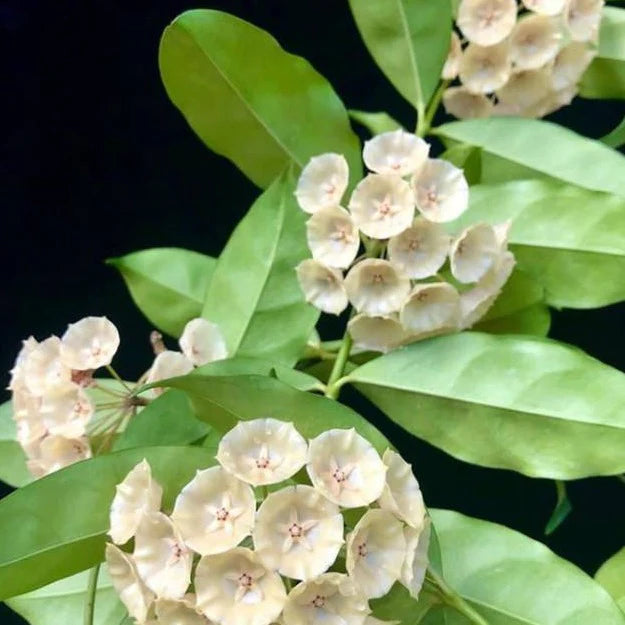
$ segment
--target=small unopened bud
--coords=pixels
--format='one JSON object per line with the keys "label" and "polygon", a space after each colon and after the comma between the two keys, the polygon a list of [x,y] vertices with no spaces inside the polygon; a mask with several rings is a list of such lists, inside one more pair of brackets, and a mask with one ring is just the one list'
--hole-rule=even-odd
{"label": "small unopened bud", "polygon": [[157,355],[167,350],[163,341],[163,337],[161,333],[154,329],[150,334],[150,343],[152,347],[154,354]]}

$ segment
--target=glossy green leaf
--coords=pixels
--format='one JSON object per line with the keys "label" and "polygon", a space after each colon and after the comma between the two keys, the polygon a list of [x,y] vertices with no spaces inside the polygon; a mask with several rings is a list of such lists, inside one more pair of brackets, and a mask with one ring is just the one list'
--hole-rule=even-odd
{"label": "glossy green leaf", "polygon": [[503,288],[495,303],[481,320],[472,329],[497,334],[529,334],[543,336],[548,334],[551,319],[548,307],[543,303],[544,297],[544,288],[536,281],[522,271],[517,269],[513,273]]}
{"label": "glossy green leaf", "polygon": [[[85,571],[58,581],[36,590],[7,600],[7,605],[24,618],[31,625],[76,625],[83,622],[83,617],[87,595],[87,589],[89,577],[89,571]],[[105,567],[101,567],[99,574],[95,600],[95,607],[93,625],[120,625],[126,614],[126,610],[120,601]]]}
{"label": "glossy green leaf", "polygon": [[[604,589],[577,567],[554,554],[546,546],[504,526],[468,517],[454,511],[430,509],[439,536],[446,582],[458,593],[491,625],[625,625],[625,618]],[[443,613],[434,612],[435,618],[423,621],[429,625],[459,625],[468,623],[464,617],[450,610]]]}
{"label": "glossy green leaf", "polygon": [[625,145],[625,116],[618,125],[608,134],[601,138],[601,141],[607,145],[613,148],[618,148]]}
{"label": "glossy green leaf", "polygon": [[449,50],[451,31],[451,5],[448,1],[434,2],[427,0],[388,0],[381,2],[366,0],[349,0],[352,13],[365,44],[376,63],[399,92],[418,112],[422,113],[439,83],[441,72]]}
{"label": "glossy green leaf", "polygon": [[460,459],[483,466],[510,469],[534,477],[573,479],[596,475],[613,475],[625,471],[625,411],[625,374],[592,358],[576,348],[543,338],[465,332],[419,342],[380,357],[354,370],[347,379],[403,428]]}
{"label": "glossy green leaf", "polygon": [[585,73],[580,84],[580,96],[588,98],[613,99],[625,99],[625,9],[604,6],[599,37],[598,54]]}
{"label": "glossy green leaf", "polygon": [[114,443],[113,450],[119,450],[149,446],[184,445],[192,443],[202,438],[208,434],[210,429],[207,425],[196,418],[193,412],[188,398],[183,392],[172,389],[159,397],[130,419],[125,430]]}
{"label": "glossy green leaf", "polygon": [[207,288],[216,263],[215,259],[192,251],[178,248],[153,248],[132,253],[121,257],[109,259],[107,263],[118,269],[125,281],[134,302],[141,311],[155,327],[175,337],[180,335],[185,325],[189,320],[200,316]]}
{"label": "glossy green leaf", "polygon": [[398,130],[403,128],[401,124],[391,117],[388,113],[382,112],[368,112],[356,110],[348,110],[350,118],[363,126],[369,131],[372,136],[386,132]]}
{"label": "glossy green leaf", "polygon": [[622,611],[625,613],[625,546],[602,565],[595,575],[596,581],[604,587],[613,598]]}
{"label": "glossy green leaf", "polygon": [[164,31],[159,48],[159,65],[162,79],[170,99],[182,113],[194,131],[209,148],[233,161],[253,182],[262,187],[267,187],[291,160],[301,167],[313,156],[325,152],[337,152],[346,155],[354,181],[361,175],[361,160],[358,141],[350,126],[346,110],[329,83],[305,59],[287,53],[269,33],[236,17],[220,11],[199,9],[182,13]]}
{"label": "glossy green leaf", "polygon": [[185,391],[191,399],[197,416],[222,432],[229,431],[238,421],[266,417],[271,417],[293,422],[303,436],[310,439],[328,429],[353,427],[381,452],[390,446],[388,441],[377,429],[349,407],[321,396],[297,390],[274,378],[250,375],[232,376],[212,376],[191,375],[166,381],[169,385]]}
{"label": "glossy green leaf", "polygon": [[256,357],[289,366],[295,363],[303,351],[318,318],[318,311],[306,303],[298,283],[295,268],[299,262],[310,255],[306,242],[305,227],[305,215],[297,205],[293,194],[295,183],[293,173],[285,172],[257,199],[246,216],[238,225],[220,256],[208,290],[202,316],[218,324],[224,334],[231,356]]}
{"label": "glossy green leaf", "polygon": [[101,456],[75,464],[36,481],[14,492],[0,501],[0,534],[7,538],[0,542],[0,600],[27,592],[91,567],[102,560],[109,522],[109,509],[116,486],[137,463],[146,458],[151,465],[155,478],[164,488],[164,508],[169,509],[182,486],[192,478],[196,470],[214,464],[214,455],[208,450],[198,447],[143,447]]}
{"label": "glossy green leaf", "polygon": [[566,519],[572,511],[572,505],[568,497],[565,483],[559,480],[556,481],[557,498],[556,505],[546,525],[544,532],[547,535],[552,534]]}
{"label": "glossy green leaf", "polygon": [[472,223],[483,221],[496,224],[511,219],[512,223],[509,240],[519,268],[545,287],[545,302],[557,307],[590,308],[606,305],[625,300],[625,197],[587,191],[573,186],[534,180],[508,182],[498,185],[480,185],[471,188],[470,209],[450,227],[457,231]]}
{"label": "glossy green leaf", "polygon": [[[625,195],[625,188],[621,182],[625,176],[625,157],[597,141],[583,137],[570,130],[552,123],[540,120],[506,117],[475,119],[451,122],[432,130],[444,140],[467,143],[482,148],[483,154],[490,154],[518,165],[587,189]],[[601,163],[601,167],[589,167],[587,163]]]}
{"label": "glossy green leaf", "polygon": [[12,417],[12,407],[11,400],[0,404],[0,480],[14,487],[19,487],[29,483],[34,479],[26,467],[26,458],[22,449],[16,439],[16,428],[15,423]]}

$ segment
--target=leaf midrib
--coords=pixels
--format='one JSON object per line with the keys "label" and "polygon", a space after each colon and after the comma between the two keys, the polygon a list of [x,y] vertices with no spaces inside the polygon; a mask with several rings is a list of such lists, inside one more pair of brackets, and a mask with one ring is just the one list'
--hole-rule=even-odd
{"label": "leaf midrib", "polygon": [[287,157],[295,162],[301,167],[304,165],[303,161],[285,145],[281,139],[272,131],[265,120],[257,113],[249,102],[248,102],[239,89],[225,73],[220,68],[208,52],[200,45],[197,42],[192,31],[186,28],[185,23],[175,22],[171,27],[179,26],[187,35],[195,46],[207,60],[214,69],[223,79],[226,84],[240,100],[252,116],[283,151]]}
{"label": "leaf midrib", "polygon": [[416,53],[410,35],[409,27],[402,0],[396,0],[396,4],[400,17],[401,26],[409,48],[411,52],[410,56],[410,65],[414,80],[415,86],[415,94],[416,98],[415,107],[417,110],[418,114],[422,114],[424,111],[425,104],[423,100],[423,93],[420,81],[418,66],[418,62],[416,58]]}

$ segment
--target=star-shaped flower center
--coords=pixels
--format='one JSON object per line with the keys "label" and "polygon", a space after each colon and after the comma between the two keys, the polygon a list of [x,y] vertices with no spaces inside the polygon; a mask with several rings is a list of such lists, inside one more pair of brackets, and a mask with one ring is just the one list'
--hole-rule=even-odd
{"label": "star-shaped flower center", "polygon": [[169,539],[169,543],[170,555],[167,562],[167,566],[172,566],[178,563],[188,552],[187,547],[183,544],[174,539]]}
{"label": "star-shaped flower center", "polygon": [[283,553],[287,553],[296,543],[301,543],[309,552],[313,548],[306,536],[309,531],[319,523],[315,520],[300,521],[298,511],[292,507],[289,517],[289,523],[279,525],[279,530],[286,534],[282,549]]}
{"label": "star-shaped flower center", "polygon": [[[262,475],[263,475],[268,471],[272,471],[283,462],[283,458],[277,454],[273,452],[270,454],[267,444],[262,443],[257,455],[249,455],[247,461],[254,471]],[[330,276],[329,273],[325,280],[329,280]]]}
{"label": "star-shaped flower center", "polygon": [[330,464],[329,471],[322,476],[334,496],[338,496],[343,489],[349,490],[351,487],[348,480],[355,467],[354,463],[348,463],[341,466],[337,463],[336,459],[333,456],[330,460]]}
{"label": "star-shaped flower center", "polygon": [[228,534],[232,534],[234,530],[234,522],[245,510],[241,507],[233,507],[230,494],[225,492],[222,497],[221,507],[208,505],[207,510],[214,518],[207,528],[207,532],[213,532],[221,530],[225,530]]}
{"label": "star-shaped flower center", "polygon": [[373,219],[381,219],[390,218],[396,212],[397,212],[392,202],[391,196],[387,194],[382,200],[373,200],[373,204],[375,208],[376,212]]}
{"label": "star-shaped flower center", "polygon": [[259,567],[255,569],[245,569],[231,572],[226,574],[225,578],[236,583],[237,587],[234,596],[234,600],[238,602],[242,601],[247,594],[253,592],[255,596],[256,602],[262,601],[264,597],[263,593],[257,582],[265,575],[265,570]]}
{"label": "star-shaped flower center", "polygon": [[366,540],[365,540],[358,545],[356,550],[359,557],[363,558],[367,556],[368,553],[367,548],[367,544]]}
{"label": "star-shaped flower center", "polygon": [[318,608],[323,608],[325,605],[326,601],[326,597],[318,594],[313,598],[311,602],[310,602],[313,607]]}

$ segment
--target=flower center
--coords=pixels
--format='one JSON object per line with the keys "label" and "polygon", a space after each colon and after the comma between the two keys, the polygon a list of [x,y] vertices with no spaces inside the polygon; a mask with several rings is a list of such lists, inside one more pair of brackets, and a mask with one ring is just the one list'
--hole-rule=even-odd
{"label": "flower center", "polygon": [[357,546],[357,553],[359,557],[366,557],[368,552],[367,549],[367,544],[368,543],[364,542]]}
{"label": "flower center", "polygon": [[332,476],[337,483],[342,483],[346,481],[348,476],[347,476],[345,472],[339,468],[338,468],[333,471]]}
{"label": "flower center", "polygon": [[375,284],[382,284],[385,282],[384,277],[381,273],[377,272],[372,274],[372,282]]}
{"label": "flower center", "polygon": [[291,538],[299,538],[303,536],[303,530],[302,526],[297,523],[292,523],[288,529],[288,533],[290,534]]}
{"label": "flower center", "polygon": [[408,245],[408,249],[413,252],[418,250],[420,247],[421,242],[419,238],[414,238],[409,241]]}
{"label": "flower center", "polygon": [[229,510],[223,507],[220,508],[216,510],[215,516],[218,521],[224,521],[228,520],[229,516]]}
{"label": "flower center", "polygon": [[242,572],[237,581],[238,581],[239,585],[247,590],[248,590],[252,587],[253,583],[253,579],[251,575],[245,572]]}
{"label": "flower center", "polygon": [[332,183],[326,183],[323,187],[324,194],[328,196],[333,196],[336,192],[336,186]]}
{"label": "flower center", "polygon": [[325,605],[326,597],[322,595],[316,595],[311,602],[311,605],[316,608],[323,608]]}

